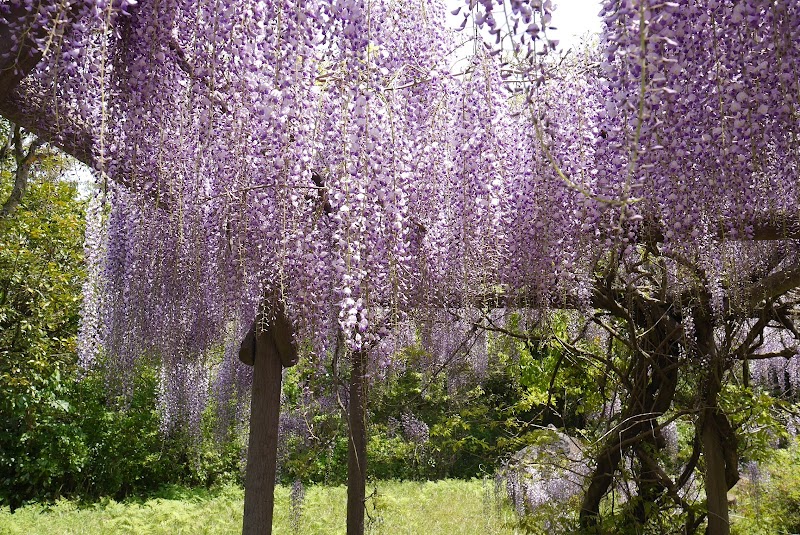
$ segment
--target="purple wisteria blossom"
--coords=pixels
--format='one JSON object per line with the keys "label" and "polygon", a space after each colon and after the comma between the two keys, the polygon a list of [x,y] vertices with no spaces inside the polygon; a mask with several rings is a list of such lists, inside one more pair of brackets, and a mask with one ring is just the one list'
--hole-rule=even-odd
{"label": "purple wisteria blossom", "polygon": [[[741,254],[755,266],[760,250],[727,244],[763,234],[764,213],[775,228],[793,229],[798,198],[800,59],[800,4],[793,0],[604,1],[600,45],[559,64],[549,1],[465,1],[459,11],[487,42],[477,42],[462,72],[450,71],[455,37],[445,29],[443,2],[343,1],[82,0],[69,2],[9,0],[0,5],[4,73],[28,73],[0,103],[28,127],[92,165],[108,206],[103,238],[92,228],[86,246],[93,264],[81,338],[83,363],[101,351],[123,381],[141,358],[161,358],[167,388],[201,388],[175,378],[250,328],[266,295],[278,296],[307,352],[322,360],[330,355],[340,332],[349,351],[369,348],[422,309],[464,309],[505,302],[528,307],[591,307],[593,271],[601,254],[621,243],[632,260],[636,243],[655,237],[665,255],[697,260],[708,275],[703,283],[718,321],[738,294]],[[164,395],[171,400],[206,399],[198,390]],[[217,375],[223,383],[238,374],[224,363]],[[689,317],[683,316],[688,341],[692,337]]]}

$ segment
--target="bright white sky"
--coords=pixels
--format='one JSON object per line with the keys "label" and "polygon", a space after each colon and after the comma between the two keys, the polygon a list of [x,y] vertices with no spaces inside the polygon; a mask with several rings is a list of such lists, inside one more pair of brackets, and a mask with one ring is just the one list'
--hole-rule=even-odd
{"label": "bright white sky", "polygon": [[[554,2],[555,8],[551,25],[558,29],[547,33],[550,39],[559,39],[561,48],[566,49],[579,43],[581,37],[589,33],[599,33],[601,29],[601,20],[598,16],[601,8],[601,0],[558,0]],[[460,6],[465,6],[465,0],[446,0],[445,3],[449,12]],[[451,22],[451,27],[455,28],[461,24],[464,15],[460,14],[456,16],[450,16]]]}
{"label": "bright white sky", "polygon": [[[601,8],[601,0],[558,0],[553,3],[555,7],[551,24],[557,30],[548,30],[547,38],[560,41],[558,47],[561,52],[580,44],[582,38],[597,34],[601,31],[601,19],[599,15]],[[445,0],[449,27],[456,29],[462,24],[464,8],[466,4],[466,0]],[[451,67],[451,73],[457,73],[465,68],[465,64],[471,56],[474,43],[467,42],[453,52]],[[454,15],[450,14],[458,7],[462,7],[461,13]],[[484,38],[489,38],[487,33]]]}
{"label": "bright white sky", "polygon": [[560,47],[565,49],[579,43],[580,37],[587,33],[599,33],[601,29],[601,20],[598,15],[601,9],[601,0],[561,0],[556,3],[557,8],[553,14],[552,25],[559,30],[555,33],[555,38],[560,40]]}

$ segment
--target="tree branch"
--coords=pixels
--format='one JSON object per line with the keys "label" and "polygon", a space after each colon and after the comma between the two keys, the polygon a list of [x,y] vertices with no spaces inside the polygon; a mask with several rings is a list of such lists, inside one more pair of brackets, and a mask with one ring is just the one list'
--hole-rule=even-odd
{"label": "tree branch", "polygon": [[43,54],[38,48],[34,39],[37,34],[41,38],[42,28],[36,30],[25,36],[24,40],[17,46],[17,36],[13,31],[15,27],[11,23],[16,22],[23,26],[32,18],[23,2],[19,4],[3,6],[0,15],[4,20],[0,19],[0,30],[0,95],[9,95],[28,74],[35,69],[36,65],[41,61]]}
{"label": "tree branch", "polygon": [[[60,149],[93,168],[93,136],[75,123],[70,123],[72,133],[67,136],[52,116],[51,100],[24,87],[23,81],[41,62],[46,51],[39,48],[36,40],[48,42],[46,28],[34,24],[33,16],[29,14],[24,2],[16,4],[5,2],[0,7],[0,115],[50,144]],[[53,31],[64,35],[80,15],[81,2],[66,3],[67,7],[62,7],[60,2],[43,2],[54,8],[51,12]],[[22,42],[18,44],[19,28],[27,28]],[[61,116],[62,122],[71,120]]]}
{"label": "tree branch", "polygon": [[198,77],[194,66],[189,62],[183,49],[175,38],[170,38],[168,45],[175,55],[177,64],[186,75],[191,79],[201,82],[210,92],[209,97],[211,101],[218,105],[224,113],[229,114],[230,111],[225,102],[217,95],[216,89],[208,79],[204,77]]}
{"label": "tree branch", "polygon": [[752,310],[756,308],[761,301],[774,299],[795,288],[800,287],[800,265],[795,265],[788,268],[768,276],[762,279],[745,290],[743,302],[746,310]]}
{"label": "tree branch", "polygon": [[34,140],[28,148],[27,153],[24,150],[21,128],[15,125],[13,133],[14,156],[16,161],[15,180],[11,193],[9,197],[0,209],[0,217],[6,217],[13,214],[20,202],[27,188],[30,170],[35,160],[36,150],[45,142],[39,138]]}

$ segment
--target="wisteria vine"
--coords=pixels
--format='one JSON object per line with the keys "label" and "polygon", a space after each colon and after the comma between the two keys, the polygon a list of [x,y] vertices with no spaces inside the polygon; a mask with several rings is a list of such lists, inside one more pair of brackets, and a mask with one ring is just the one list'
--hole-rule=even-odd
{"label": "wisteria vine", "polygon": [[[558,65],[550,1],[467,1],[457,11],[476,36],[491,35],[459,73],[451,70],[455,37],[444,28],[445,5],[437,1],[340,0],[296,1],[83,0],[66,3],[11,0],[0,7],[0,20],[16,38],[1,60],[18,71],[30,56],[42,57],[5,102],[15,103],[30,126],[93,165],[109,205],[103,239],[92,225],[86,251],[97,279],[87,290],[80,355],[87,364],[101,350],[117,370],[129,370],[144,356],[158,356],[166,364],[165,378],[215,349],[227,355],[218,376],[230,381],[244,376],[229,349],[253,323],[268,295],[280,298],[300,338],[310,340],[316,355],[323,356],[341,331],[351,350],[372,344],[424,307],[459,308],[503,300],[513,306],[589,305],[591,268],[611,244],[636,243],[657,233],[668,251],[703,255],[716,272],[709,284],[718,295],[738,271],[718,241],[757,234],[765,214],[788,227],[797,200],[800,3],[790,0],[606,0],[600,48]],[[169,381],[178,388],[202,388],[202,381]],[[184,400],[204,400],[199,393],[167,396]]]}

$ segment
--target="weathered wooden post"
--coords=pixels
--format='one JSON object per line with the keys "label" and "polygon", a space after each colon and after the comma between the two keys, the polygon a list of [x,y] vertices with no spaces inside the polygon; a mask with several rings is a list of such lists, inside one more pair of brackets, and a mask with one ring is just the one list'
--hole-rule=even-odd
{"label": "weathered wooden post", "polygon": [[351,353],[352,364],[349,391],[348,421],[349,427],[348,466],[347,521],[347,535],[363,535],[365,527],[366,470],[367,452],[366,417],[366,404],[367,400],[366,391],[366,350],[361,350]]}
{"label": "weathered wooden post", "polygon": [[258,318],[241,344],[239,359],[253,367],[253,378],[249,437],[245,483],[243,535],[268,535],[272,533],[272,526],[276,472],[282,369],[297,364],[298,357],[290,323],[281,307],[275,307],[275,316],[270,323],[262,328],[261,322]]}

